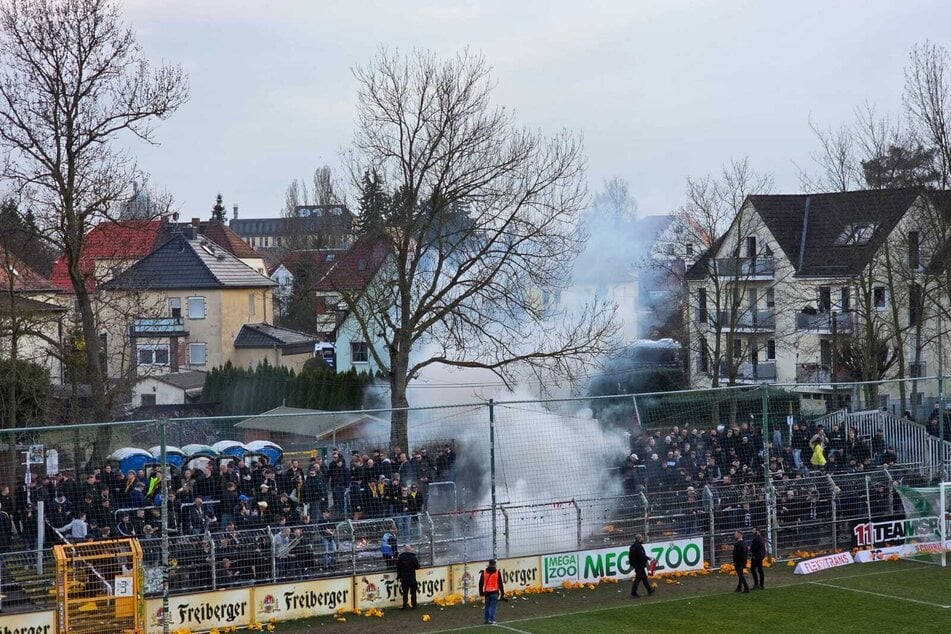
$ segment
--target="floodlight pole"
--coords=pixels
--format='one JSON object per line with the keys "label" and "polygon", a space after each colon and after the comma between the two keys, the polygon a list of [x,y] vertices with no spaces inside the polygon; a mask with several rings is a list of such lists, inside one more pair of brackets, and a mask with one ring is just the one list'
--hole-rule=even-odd
{"label": "floodlight pole", "polygon": [[169,604],[169,524],[168,511],[169,507],[168,496],[170,476],[167,457],[167,419],[163,418],[159,420],[160,434],[160,465],[162,477],[161,486],[161,495],[162,499],[161,512],[162,547],[162,577],[163,593],[162,597],[163,603],[163,634],[169,634],[170,623]]}
{"label": "floodlight pole", "polygon": [[489,398],[489,437],[491,489],[492,529],[492,558],[497,560],[497,523],[496,519],[497,509],[496,484],[495,434],[495,423],[494,400]]}
{"label": "floodlight pole", "polygon": [[939,314],[938,345],[938,381],[939,403],[939,441],[937,444],[940,449],[941,455],[941,477],[943,481],[947,481],[951,476],[948,472],[948,466],[947,462],[948,452],[945,446],[945,428],[946,408],[944,386],[944,374],[942,337],[943,333],[943,321]]}

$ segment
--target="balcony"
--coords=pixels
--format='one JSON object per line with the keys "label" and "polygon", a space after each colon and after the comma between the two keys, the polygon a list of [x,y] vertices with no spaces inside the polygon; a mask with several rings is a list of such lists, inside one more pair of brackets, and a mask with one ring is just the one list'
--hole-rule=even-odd
{"label": "balcony", "polygon": [[141,318],[135,319],[130,327],[130,336],[139,338],[172,337],[186,337],[188,334],[184,327],[184,319],[180,317],[166,317],[162,318]]}
{"label": "balcony", "polygon": [[836,372],[835,381],[833,381],[831,365],[827,363],[801,363],[796,365],[796,383],[806,384],[830,385],[834,382],[839,383],[848,382],[855,380],[847,370],[841,368]]}
{"label": "balcony", "polygon": [[734,312],[730,311],[718,311],[718,323],[723,331],[742,332],[774,332],[776,327],[775,310],[747,310]]}
{"label": "balcony", "polygon": [[722,278],[733,278],[744,281],[773,280],[775,272],[775,260],[771,257],[732,257],[730,258],[716,258],[715,263],[716,274]]}
{"label": "balcony", "polygon": [[834,323],[837,334],[851,334],[853,331],[853,320],[852,313],[846,312],[842,313],[822,312],[816,313],[796,312],[796,331],[812,332],[819,334],[832,334]]}
{"label": "balcony", "polygon": [[[762,361],[754,364],[747,361],[740,364],[741,365],[737,368],[736,383],[772,383],[776,381],[776,361]],[[722,382],[729,380],[729,367],[725,361],[720,364],[720,371],[719,375]]]}

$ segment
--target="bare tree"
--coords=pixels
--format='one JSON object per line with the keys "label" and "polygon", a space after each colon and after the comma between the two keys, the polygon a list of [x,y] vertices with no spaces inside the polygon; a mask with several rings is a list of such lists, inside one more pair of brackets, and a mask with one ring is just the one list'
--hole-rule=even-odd
{"label": "bare tree", "polygon": [[[542,291],[566,286],[568,265],[585,245],[579,217],[586,204],[583,149],[579,139],[566,131],[552,138],[516,127],[511,113],[491,104],[492,83],[488,65],[481,57],[465,52],[444,60],[419,50],[407,55],[383,50],[367,65],[353,70],[359,84],[357,126],[349,159],[354,184],[368,171],[378,174],[392,190],[393,202],[384,214],[380,237],[391,255],[369,287],[359,294],[342,290],[341,296],[366,342],[381,341],[381,346],[367,346],[375,361],[388,376],[394,413],[391,432],[394,442],[405,446],[407,435],[407,383],[417,372],[433,364],[488,369],[507,381],[514,380],[516,368],[529,368],[539,376],[550,372],[569,377],[611,348],[614,330],[614,306],[598,302],[575,314],[551,315],[536,298]],[[427,344],[431,347],[425,356],[411,354]]]}
{"label": "bare tree", "polygon": [[[115,0],[9,0],[0,5],[0,145],[6,154],[4,175],[14,183],[48,233],[49,240],[64,252],[80,318],[95,420],[106,420],[111,416],[106,395],[106,382],[100,358],[99,330],[86,274],[80,265],[83,237],[96,223],[116,217],[119,202],[130,197],[130,184],[142,180],[133,160],[118,144],[134,137],[151,143],[154,123],[171,115],[187,98],[187,81],[180,68],[172,66],[149,67],[130,30],[123,26]],[[108,449],[109,429],[104,427],[97,441],[98,458]]]}
{"label": "bare tree", "polygon": [[915,46],[910,54],[910,64],[905,70],[905,85],[903,101],[908,120],[914,132],[926,146],[934,149],[937,154],[941,188],[947,188],[951,183],[951,59],[947,50],[942,46],[927,41]]}

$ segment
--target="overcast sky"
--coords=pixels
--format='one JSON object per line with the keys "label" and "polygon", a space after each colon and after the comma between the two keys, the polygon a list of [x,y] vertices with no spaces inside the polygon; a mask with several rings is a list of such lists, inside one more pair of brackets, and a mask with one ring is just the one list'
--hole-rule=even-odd
{"label": "overcast sky", "polygon": [[350,68],[371,58],[379,45],[428,48],[447,56],[466,46],[483,54],[494,69],[496,103],[514,109],[520,123],[551,132],[567,127],[584,134],[592,194],[608,176],[627,178],[642,214],[666,213],[681,205],[685,177],[714,171],[731,158],[748,154],[757,169],[773,172],[778,191],[798,191],[798,166],[808,166],[815,144],[807,122],[836,124],[850,118],[853,107],[868,100],[884,111],[899,112],[906,56],[915,42],[928,39],[951,47],[951,1],[805,2],[674,1],[562,2],[411,2],[199,0],[126,0],[125,14],[149,58],[181,64],[190,76],[191,100],[158,130],[159,147],[136,146],[136,154],[156,185],[174,195],[184,217],[207,216],[220,190],[228,206],[239,205],[242,217],[278,216],[287,183],[326,163],[336,168],[353,131],[356,86]]}

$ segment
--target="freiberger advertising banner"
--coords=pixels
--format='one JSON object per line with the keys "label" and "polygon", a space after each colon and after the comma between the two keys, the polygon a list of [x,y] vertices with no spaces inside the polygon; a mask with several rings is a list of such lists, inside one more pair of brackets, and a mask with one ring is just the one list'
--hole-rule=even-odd
{"label": "freiberger advertising banner", "polygon": [[253,587],[254,617],[256,621],[265,621],[274,618],[281,620],[290,620],[332,614],[340,610],[348,610],[353,608],[353,587],[351,577],[316,581],[302,582],[277,585],[259,586]]}
{"label": "freiberger advertising banner", "polygon": [[[400,592],[400,585],[394,572],[384,574],[375,574],[359,575],[353,578],[353,594],[356,608],[362,610],[370,608],[388,608],[399,607],[403,604]],[[436,597],[446,597],[451,591],[450,567],[425,568],[417,571],[416,576],[419,585],[417,598],[419,604],[432,603]]]}
{"label": "freiberger advertising banner", "polygon": [[244,627],[251,623],[252,615],[251,588],[228,590],[169,597],[169,614],[165,614],[162,607],[162,599],[150,599],[146,601],[146,612],[147,630],[149,634],[161,634],[166,617],[171,631],[184,628],[197,632],[228,626]]}
{"label": "freiberger advertising banner", "polygon": [[41,612],[19,613],[12,615],[6,615],[0,616],[0,634],[56,634],[56,614],[53,610],[46,612]]}
{"label": "freiberger advertising banner", "polygon": [[[541,587],[542,582],[539,556],[532,557],[514,558],[498,560],[497,567],[501,571],[503,586],[506,591]],[[487,561],[471,562],[467,566],[460,564],[452,565],[452,593],[464,595],[467,583],[469,596],[478,596],[478,587],[479,573],[487,567]]]}

